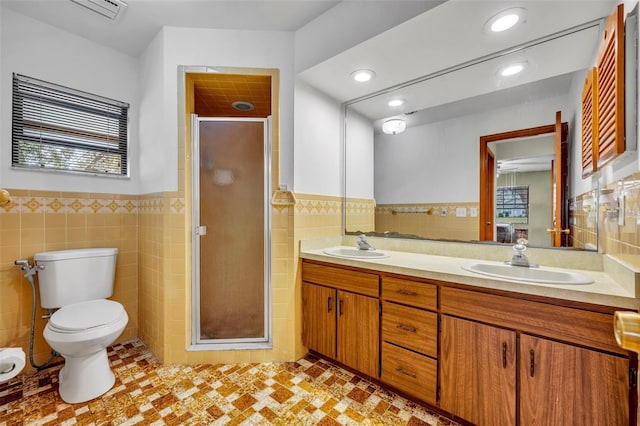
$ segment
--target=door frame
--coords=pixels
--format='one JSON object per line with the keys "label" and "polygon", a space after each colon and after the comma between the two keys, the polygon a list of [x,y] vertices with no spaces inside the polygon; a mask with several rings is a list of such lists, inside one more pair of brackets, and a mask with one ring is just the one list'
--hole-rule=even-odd
{"label": "door frame", "polygon": [[[273,347],[272,312],[272,294],[271,265],[272,261],[271,244],[272,213],[271,208],[271,192],[272,188],[271,177],[272,146],[271,141],[271,118],[199,117],[195,114],[191,114],[191,168],[192,224],[191,237],[192,245],[191,272],[192,279],[191,286],[192,299],[191,320],[191,343],[187,350],[226,350],[249,349],[269,349]],[[261,122],[265,125],[263,129],[264,181],[263,197],[264,209],[264,331],[262,338],[210,339],[200,339],[200,236],[204,236],[200,221],[200,122]]]}
{"label": "door frame", "polygon": [[[488,146],[489,143],[522,137],[531,137],[546,134],[556,134],[555,143],[555,156],[562,161],[557,161],[552,171],[552,176],[559,177],[560,184],[556,188],[556,203],[553,214],[560,218],[560,228],[556,225],[554,229],[566,229],[568,224],[568,216],[565,210],[567,195],[568,153],[567,146],[568,126],[567,122],[561,123],[560,112],[556,112],[556,122],[552,124],[481,136],[479,162],[480,167],[479,204],[479,241],[494,241],[494,225],[495,175],[495,165],[492,153]],[[563,238],[558,241],[558,246],[568,246],[568,237],[562,233]],[[557,178],[553,182],[559,182]],[[560,235],[560,231],[555,233]]]}

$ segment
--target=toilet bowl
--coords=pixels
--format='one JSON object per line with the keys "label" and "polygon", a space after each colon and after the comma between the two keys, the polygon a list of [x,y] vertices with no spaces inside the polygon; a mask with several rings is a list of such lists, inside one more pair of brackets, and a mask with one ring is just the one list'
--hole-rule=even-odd
{"label": "toilet bowl", "polygon": [[65,358],[65,364],[59,374],[59,394],[66,403],[78,403],[93,399],[107,392],[115,382],[115,377],[110,368],[106,348],[118,338],[128,323],[128,316],[124,308],[120,303],[106,299],[113,295],[117,248],[91,248],[66,250],[38,253],[34,255],[37,265],[41,307],[49,309],[57,309],[51,316],[44,330],[44,338],[51,347]]}
{"label": "toilet bowl", "polygon": [[80,403],[97,397],[108,391],[114,385],[115,377],[110,368],[106,349],[122,332],[128,323],[128,317],[122,305],[110,300],[102,299],[83,302],[65,306],[61,308],[52,315],[44,331],[44,338],[51,347],[65,358],[65,365],[59,373],[59,392],[62,399],[69,403]]}

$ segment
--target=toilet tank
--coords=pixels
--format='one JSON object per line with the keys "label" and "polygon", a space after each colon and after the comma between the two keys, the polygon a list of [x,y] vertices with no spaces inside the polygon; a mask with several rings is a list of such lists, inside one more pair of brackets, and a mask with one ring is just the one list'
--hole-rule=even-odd
{"label": "toilet tank", "polygon": [[37,272],[39,285],[40,303],[43,308],[56,308],[83,301],[108,298],[113,294],[113,290],[117,252],[117,248],[87,248],[36,253],[34,257],[37,267]]}

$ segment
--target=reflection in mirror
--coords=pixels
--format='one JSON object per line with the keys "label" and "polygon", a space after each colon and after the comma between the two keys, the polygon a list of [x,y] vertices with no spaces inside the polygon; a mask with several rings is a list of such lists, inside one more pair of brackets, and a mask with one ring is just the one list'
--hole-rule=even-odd
{"label": "reflection in mirror", "polygon": [[[570,144],[580,144],[579,120],[580,96],[586,72],[593,64],[602,29],[600,19],[546,37],[432,73],[414,81],[345,103],[345,232],[364,233],[395,237],[471,241],[480,241],[479,164],[479,137],[486,135],[550,124],[556,111],[561,111],[563,120],[568,121]],[[555,153],[542,150],[549,144],[536,141],[540,152],[513,152],[532,144],[530,139],[497,146],[496,166],[501,168],[493,201],[497,214],[492,241],[511,244],[516,235],[526,236],[532,246],[553,247],[548,230],[555,228],[551,203],[553,191],[551,165]],[[573,216],[568,207],[582,204],[581,195],[568,191],[569,199],[559,208],[574,224],[582,218]],[[392,118],[404,120],[406,127],[405,131],[387,134],[382,131],[382,124]],[[498,71],[515,61],[525,66],[520,75],[502,76]],[[596,249],[597,237],[587,245],[569,237],[566,245],[582,249]],[[515,197],[529,202],[526,208],[505,206],[506,200],[513,202]],[[403,105],[392,107],[387,103],[394,99],[403,99]],[[506,170],[535,165],[535,170]],[[593,222],[582,220],[587,229]],[[596,228],[585,231],[598,235]]]}
{"label": "reflection in mirror", "polygon": [[567,211],[556,207],[566,205],[567,175],[567,136],[568,124],[561,122],[561,115],[558,111],[555,124],[488,135],[480,137],[480,199],[479,232],[481,241],[493,241],[512,244],[522,239],[538,247],[568,247],[569,239],[562,230],[568,228]]}

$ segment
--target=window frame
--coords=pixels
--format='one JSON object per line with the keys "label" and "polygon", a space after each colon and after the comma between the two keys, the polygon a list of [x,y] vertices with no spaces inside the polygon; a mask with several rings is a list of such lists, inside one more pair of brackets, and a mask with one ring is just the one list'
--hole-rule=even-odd
{"label": "window frame", "polygon": [[[13,73],[12,92],[12,127],[11,166],[16,169],[126,179],[130,178],[130,155],[129,114],[130,104],[57,84]],[[87,169],[87,165],[82,164],[82,160],[95,160],[95,153],[108,154],[119,164],[103,171],[96,168]],[[24,161],[25,144],[33,145],[33,149],[40,150],[37,163]],[[45,150],[57,151],[60,155],[58,164],[46,153],[42,155]],[[41,113],[37,119],[26,115],[35,113]],[[35,110],[41,103],[45,108]],[[68,148],[64,153],[60,148]],[[60,160],[63,155],[67,157]]]}
{"label": "window frame", "polygon": [[[509,223],[529,223],[530,207],[530,190],[529,185],[514,185],[500,186],[496,187],[496,219],[509,219]],[[504,204],[504,196],[505,192],[510,192],[514,194],[518,194],[518,198],[521,202],[519,203],[515,202],[510,204]],[[511,211],[516,210],[526,210],[526,216],[500,216],[500,212],[507,210]],[[512,219],[519,219],[526,220],[523,222],[516,222]],[[501,193],[502,197],[503,203],[500,203]],[[523,202],[523,194],[526,198]],[[515,199],[517,197],[511,197]]]}

